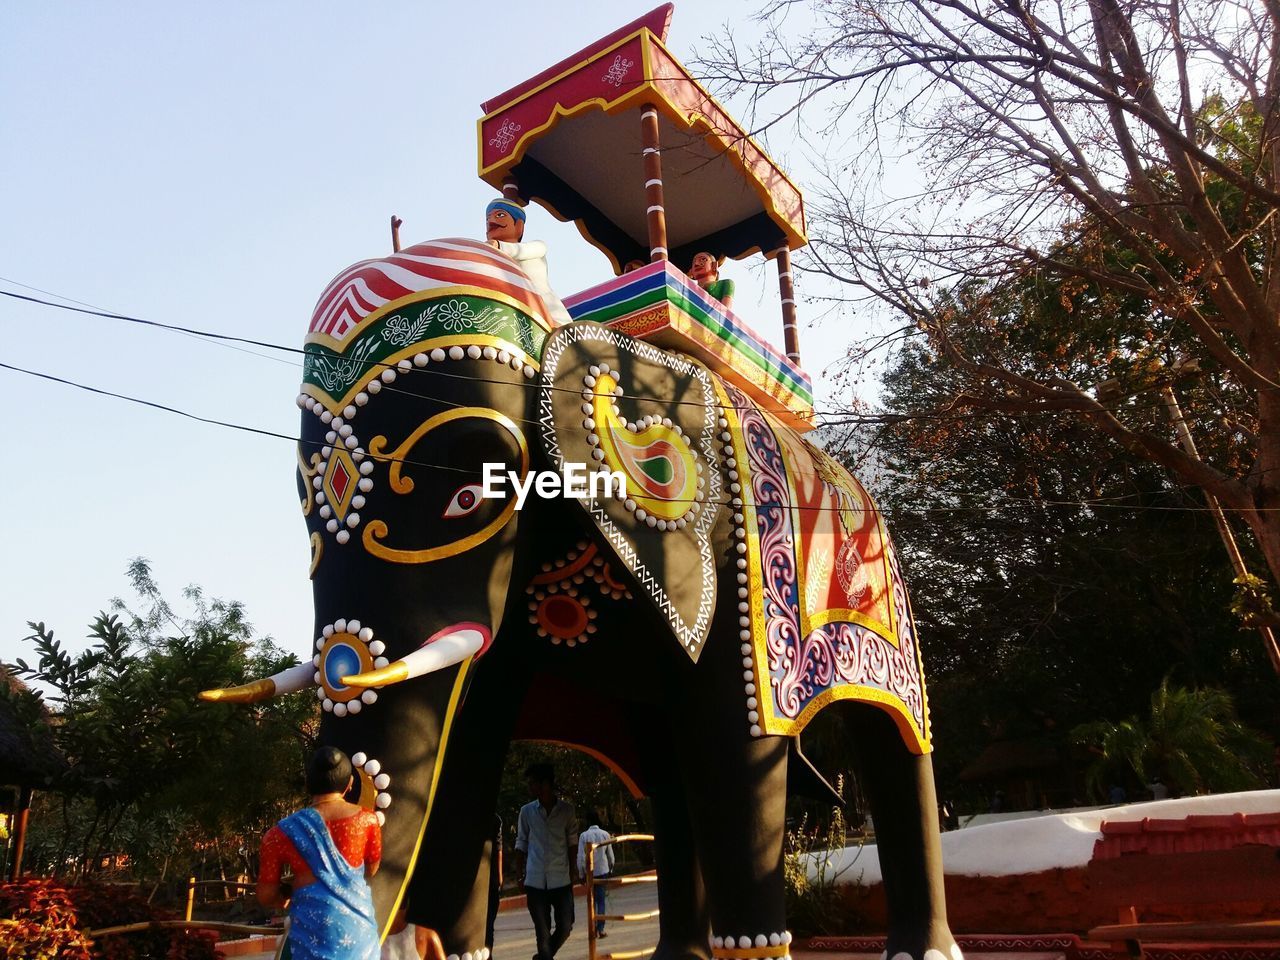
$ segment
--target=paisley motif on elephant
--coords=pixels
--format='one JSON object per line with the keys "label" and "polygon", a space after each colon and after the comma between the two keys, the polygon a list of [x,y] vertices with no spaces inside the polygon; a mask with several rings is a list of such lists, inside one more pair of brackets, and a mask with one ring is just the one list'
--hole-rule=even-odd
{"label": "paisley motif on elephant", "polygon": [[[563,470],[566,463],[598,463],[625,475],[626,497],[593,497],[581,501],[624,569],[667,622],[681,646],[696,661],[709,632],[716,605],[716,573],[711,538],[724,490],[715,447],[718,417],[713,375],[701,364],[591,323],[577,323],[557,329],[547,340],[542,359],[538,412],[543,447],[554,467]],[[680,570],[680,578],[664,576],[663,572]]]}
{"label": "paisley motif on elephant", "polygon": [[611,470],[618,470],[625,476],[627,497],[636,502],[642,521],[648,514],[665,522],[660,528],[665,531],[669,523],[692,520],[701,481],[699,475],[702,469],[687,439],[683,437],[681,429],[668,418],[644,417],[637,421],[627,421],[620,417],[613,402],[615,390],[622,391],[614,373],[597,370],[598,377],[589,375],[584,381],[594,381],[595,395],[592,402],[591,430],[597,436],[603,464]]}

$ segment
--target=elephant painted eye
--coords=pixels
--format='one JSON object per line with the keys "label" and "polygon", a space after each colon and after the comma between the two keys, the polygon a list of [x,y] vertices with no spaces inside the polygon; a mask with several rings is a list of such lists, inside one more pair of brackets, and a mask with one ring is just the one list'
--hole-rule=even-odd
{"label": "elephant painted eye", "polygon": [[480,505],[482,488],[481,484],[466,484],[456,491],[444,511],[442,517],[451,519],[468,515],[475,511]]}

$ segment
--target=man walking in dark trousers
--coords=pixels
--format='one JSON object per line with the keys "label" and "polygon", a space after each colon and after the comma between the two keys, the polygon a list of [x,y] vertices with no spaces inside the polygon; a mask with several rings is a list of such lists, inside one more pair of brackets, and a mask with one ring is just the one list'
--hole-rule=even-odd
{"label": "man walking in dark trousers", "polygon": [[569,938],[574,920],[573,884],[577,882],[576,870],[577,826],[573,805],[557,797],[552,765],[545,763],[534,763],[525,770],[526,782],[534,800],[522,807],[519,813],[515,852],[517,870],[522,874],[528,909],[534,925],[537,950],[533,960],[552,960],[560,947]]}

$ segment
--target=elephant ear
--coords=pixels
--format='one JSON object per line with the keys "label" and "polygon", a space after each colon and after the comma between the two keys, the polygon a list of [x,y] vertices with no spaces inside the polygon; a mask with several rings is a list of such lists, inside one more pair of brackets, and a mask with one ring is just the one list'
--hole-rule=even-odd
{"label": "elephant ear", "polygon": [[556,329],[543,348],[538,416],[545,450],[557,470],[583,463],[588,473],[605,471],[620,476],[625,489],[605,491],[603,483],[587,483],[589,495],[579,501],[644,594],[666,619],[685,652],[696,662],[706,639],[715,609],[716,571],[711,539],[723,495],[715,443],[720,416],[712,375],[699,364],[593,323],[576,323]]}

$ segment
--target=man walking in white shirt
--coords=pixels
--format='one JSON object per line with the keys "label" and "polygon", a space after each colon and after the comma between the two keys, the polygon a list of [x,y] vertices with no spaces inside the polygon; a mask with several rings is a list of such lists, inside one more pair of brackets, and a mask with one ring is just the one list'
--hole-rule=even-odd
{"label": "man walking in white shirt", "polygon": [[[611,839],[611,835],[599,826],[599,818],[594,811],[589,811],[585,819],[590,826],[579,835],[577,859],[578,873],[585,877],[587,872],[586,852],[588,844],[599,844]],[[593,858],[593,877],[597,881],[607,878],[612,874],[615,864],[613,845],[609,844],[596,848]],[[607,886],[602,883],[593,884],[594,911],[596,915],[596,938],[606,937],[605,922],[599,918],[607,912]]]}
{"label": "man walking in white shirt", "polygon": [[[578,839],[577,823],[573,806],[557,796],[552,765],[547,763],[535,763],[526,768],[526,784],[535,799],[520,809],[515,847],[516,867],[522,877],[529,912],[534,924],[537,952],[532,960],[552,960],[571,932],[574,920],[573,884],[577,882],[574,852]],[[551,929],[553,912],[555,927]]]}

